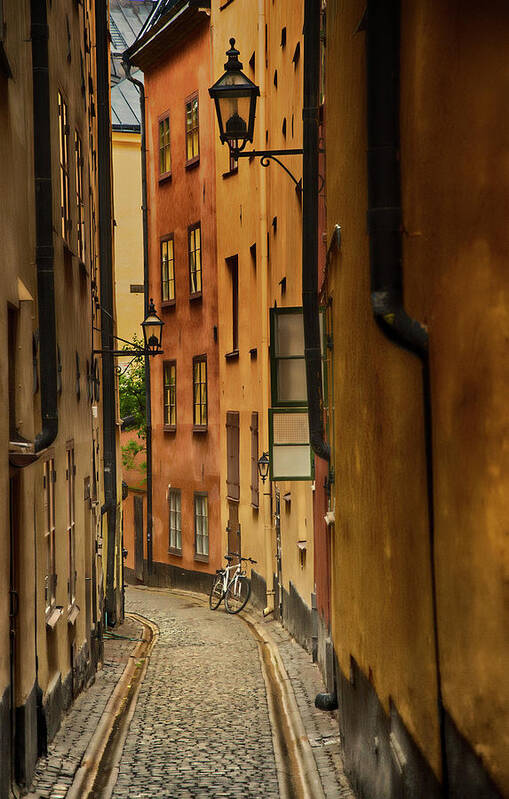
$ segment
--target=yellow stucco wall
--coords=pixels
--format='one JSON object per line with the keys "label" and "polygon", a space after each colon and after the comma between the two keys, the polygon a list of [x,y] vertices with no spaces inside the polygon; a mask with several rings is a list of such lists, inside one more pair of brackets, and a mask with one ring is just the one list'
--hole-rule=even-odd
{"label": "yellow stucco wall", "polygon": [[505,2],[490,3],[489,12],[481,2],[460,3],[452,0],[439,8],[431,2],[409,4],[403,15],[402,88],[402,144],[404,224],[409,233],[405,238],[404,260],[408,265],[408,287],[418,314],[429,325],[433,420],[439,639],[445,708],[504,793],[509,791],[508,671],[509,543],[509,362],[507,349],[509,322],[509,239],[507,227],[509,176],[509,119],[502,111],[509,84],[504,48],[509,34],[509,11]]}
{"label": "yellow stucco wall", "polygon": [[[258,160],[239,159],[238,174],[224,175],[228,170],[228,150],[216,138],[217,175],[216,188],[218,273],[221,418],[224,426],[227,411],[240,411],[240,487],[239,520],[241,525],[243,553],[257,559],[256,571],[264,577],[271,573],[267,566],[267,549],[264,542],[264,517],[271,525],[272,572],[276,570],[274,516],[264,516],[264,493],[270,489],[260,481],[260,510],[252,510],[250,484],[251,462],[250,422],[252,410],[259,413],[259,455],[268,448],[267,409],[270,405],[270,379],[268,359],[268,320],[270,306],[301,306],[301,207],[290,178],[274,163],[266,171]],[[273,4],[269,2],[233,3],[220,11],[220,2],[214,0],[211,14],[215,79],[222,74],[230,37],[234,35],[246,75],[261,87],[253,148],[301,147],[302,143],[302,59],[295,67],[291,59],[298,41],[302,44],[303,4],[292,2]],[[291,490],[291,504],[281,503],[282,579],[287,591],[291,581],[309,608],[314,587],[312,527],[312,498],[311,483],[295,483],[279,485],[281,495]],[[224,259],[239,254],[239,360],[227,361],[224,356],[232,350],[231,305],[231,278]],[[226,437],[221,435],[221,455],[222,529],[226,529],[228,514],[226,495]],[[285,159],[286,164],[300,178],[302,168],[300,155]],[[305,566],[300,565],[297,541],[308,540]],[[281,47],[281,29],[287,28],[287,45]],[[256,243],[256,266],[252,261],[250,247]],[[251,348],[257,348],[257,357],[253,361],[248,353]],[[280,282],[286,276],[286,293],[282,294]],[[286,121],[286,139],[281,131],[284,117]],[[267,55],[265,51],[265,24],[267,28]],[[268,262],[265,238],[268,232]],[[254,71],[249,64],[254,54]],[[273,82],[276,69],[278,86]]]}
{"label": "yellow stucco wall", "polygon": [[327,223],[330,239],[335,223],[342,226],[341,252],[333,257],[328,275],[333,307],[335,380],[334,384],[336,489],[336,523],[332,543],[332,623],[334,644],[344,674],[350,675],[350,654],[370,679],[387,712],[391,696],[408,728],[436,770],[440,768],[433,639],[421,373],[420,361],[387,341],[374,322],[370,306],[369,259],[366,225],[365,35],[352,35],[364,11],[363,2],[332,2],[328,7],[327,84]]}
{"label": "yellow stucco wall", "polygon": [[[508,123],[502,112],[508,79],[503,53],[509,25],[506,5],[451,2],[439,5],[431,2],[403,4],[401,64],[401,150],[405,305],[409,313],[428,327],[430,340],[438,629],[444,706],[447,713],[504,794],[509,788],[507,752],[507,667],[508,480],[507,437],[509,422],[507,352],[508,273],[507,198]],[[418,359],[393,345],[377,330],[370,307],[369,264],[366,211],[365,37],[356,30],[366,5],[356,0],[331,0],[327,5],[327,198],[329,238],[336,223],[342,226],[342,247],[332,258],[329,275],[334,317],[336,522],[333,544],[333,637],[342,670],[348,676],[350,655],[354,656],[387,710],[392,698],[414,739],[437,774],[440,770],[426,481],[421,366]]]}
{"label": "yellow stucco wall", "polygon": [[142,331],[140,325],[144,317],[144,293],[131,293],[130,288],[131,284],[143,285],[142,195],[141,182],[141,134],[114,131],[112,135],[115,236],[115,287],[117,332],[119,336],[129,341],[135,336],[142,339]]}

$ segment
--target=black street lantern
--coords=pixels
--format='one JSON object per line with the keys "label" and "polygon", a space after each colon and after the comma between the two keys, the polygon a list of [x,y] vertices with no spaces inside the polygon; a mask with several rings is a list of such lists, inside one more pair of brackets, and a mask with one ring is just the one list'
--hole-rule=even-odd
{"label": "black street lantern", "polygon": [[151,297],[147,315],[141,325],[142,325],[145,344],[145,348],[148,354],[156,354],[161,350],[162,330],[163,324],[162,320],[157,316],[153,300]]}
{"label": "black street lantern", "polygon": [[264,484],[266,480],[269,472],[270,463],[269,454],[265,451],[258,461],[258,472]]}
{"label": "black street lantern", "polygon": [[225,66],[225,72],[209,90],[210,97],[214,98],[219,127],[221,143],[227,142],[231,150],[236,152],[242,150],[248,142],[253,142],[256,103],[256,99],[260,94],[259,87],[250,80],[242,71],[242,65],[238,58],[240,53],[235,47],[235,38],[230,38],[231,49],[226,52],[228,60]]}

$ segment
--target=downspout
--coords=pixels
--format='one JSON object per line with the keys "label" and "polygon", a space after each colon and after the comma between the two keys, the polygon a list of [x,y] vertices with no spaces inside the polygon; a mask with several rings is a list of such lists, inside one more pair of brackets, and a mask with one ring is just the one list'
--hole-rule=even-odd
{"label": "downspout", "polygon": [[[144,313],[147,317],[150,302],[149,293],[149,266],[148,243],[148,208],[147,185],[146,155],[147,151],[146,142],[145,92],[144,83],[131,75],[131,66],[128,56],[124,55],[123,66],[127,79],[137,87],[140,95],[141,149],[142,201],[143,256],[144,276]],[[151,386],[150,357],[146,355],[144,360],[145,372],[146,433],[147,491],[147,566],[148,574],[152,574],[153,552],[152,531],[153,533],[152,449],[151,402]]]}
{"label": "downspout", "polygon": [[302,229],[302,294],[310,444],[315,454],[325,460],[330,462],[330,448],[324,437],[322,383],[322,372],[318,293],[318,189],[319,167],[318,153],[320,48],[320,0],[305,0],[304,10],[303,125],[303,206]]}
{"label": "downspout", "polygon": [[[267,196],[266,169],[259,169],[259,209],[260,267],[261,347],[261,373],[265,378],[269,373],[269,365],[268,350],[269,346],[268,323],[268,274],[269,270],[267,232]],[[266,616],[274,611],[273,562],[272,501],[272,484],[269,479],[269,491],[263,491],[263,513],[264,537],[266,593],[266,605],[262,615]],[[265,140],[266,75],[265,6],[264,0],[258,0],[258,43],[259,85],[260,93],[258,107],[258,129],[257,134],[259,142]],[[262,388],[262,416],[265,427],[264,433],[265,445],[264,451],[268,451],[268,413],[269,401],[267,383]]]}
{"label": "downspout", "polygon": [[423,325],[408,315],[403,304],[401,179],[400,174],[400,5],[399,0],[368,0],[367,13],[366,54],[367,58],[368,226],[370,241],[371,300],[374,316],[383,333],[400,346],[414,353],[421,359],[423,370],[423,399],[427,478],[427,493],[432,603],[438,714],[442,767],[442,786],[444,795],[448,796],[448,773],[445,734],[445,712],[443,703],[438,626],[434,523],[432,440],[432,414],[427,332]]}
{"label": "downspout", "polygon": [[52,444],[58,434],[56,327],[54,284],[53,209],[51,143],[51,122],[48,47],[48,31],[46,3],[39,0],[31,0],[31,39],[32,43],[34,155],[36,237],[36,255],[38,308],[38,320],[40,335],[40,379],[42,431],[35,436],[35,451],[40,452]]}
{"label": "downspout", "polygon": [[103,423],[103,448],[105,505],[104,510],[107,515],[106,601],[105,606],[109,626],[116,624],[115,571],[116,529],[117,524],[116,443],[115,419],[116,415],[114,356],[107,351],[113,348],[114,321],[113,302],[112,203],[111,145],[110,136],[110,116],[108,24],[108,0],[95,0],[96,32],[98,158],[99,242],[101,306],[102,375]]}

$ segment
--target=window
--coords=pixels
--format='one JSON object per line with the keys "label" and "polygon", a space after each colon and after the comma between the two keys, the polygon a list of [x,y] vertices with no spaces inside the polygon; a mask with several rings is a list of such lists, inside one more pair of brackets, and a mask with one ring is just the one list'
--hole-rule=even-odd
{"label": "window", "polygon": [[58,91],[59,138],[60,189],[61,207],[61,230],[62,236],[67,242],[71,225],[69,203],[69,135],[68,112],[67,106],[60,91]]}
{"label": "window", "polygon": [[282,407],[299,406],[304,408],[307,404],[306,367],[304,353],[304,332],[302,308],[296,307],[270,308],[271,334],[271,375],[272,405]]}
{"label": "window", "polygon": [[251,504],[253,508],[259,508],[259,490],[258,467],[258,448],[259,444],[258,439],[258,412],[253,412],[251,416],[251,423],[250,427],[251,437]]}
{"label": "window", "polygon": [[199,159],[199,129],[198,106],[198,94],[186,101],[185,111],[186,121],[186,155],[187,163],[194,162]]}
{"label": "window", "polygon": [[170,136],[170,130],[169,115],[167,115],[159,120],[159,172],[161,177],[167,177],[171,172]]}
{"label": "window", "polygon": [[191,296],[201,295],[202,289],[202,270],[201,247],[201,228],[199,222],[188,229],[188,242],[189,264],[190,286],[190,292]]}
{"label": "window", "polygon": [[76,130],[75,133],[75,158],[76,176],[75,174],[76,190],[77,222],[77,232],[78,254],[80,260],[84,263],[85,255],[85,227],[84,204],[83,175],[83,161],[82,142]]}
{"label": "window", "polygon": [[67,526],[68,548],[68,602],[69,606],[74,604],[76,596],[76,584],[77,580],[76,563],[75,515],[75,475],[74,448],[68,447],[66,455],[66,472],[67,494]]}
{"label": "window", "polygon": [[240,480],[239,457],[239,412],[227,412],[226,418],[227,438],[227,498],[238,502],[240,498]]}
{"label": "window", "polygon": [[181,554],[182,546],[181,517],[181,491],[178,489],[170,489],[168,494],[169,516],[169,550],[175,554]]}
{"label": "window", "polygon": [[230,271],[231,279],[232,303],[232,351],[238,351],[239,347],[239,296],[238,273],[238,256],[234,256],[226,260]]}
{"label": "window", "polygon": [[8,314],[8,362],[7,366],[8,376],[8,400],[9,422],[9,434],[14,440],[17,436],[16,389],[17,381],[16,367],[17,363],[18,341],[18,311],[8,306],[7,310]]}
{"label": "window", "polygon": [[209,551],[208,516],[208,499],[207,494],[199,493],[194,493],[194,500],[195,530],[195,552],[196,556],[208,559]]}
{"label": "window", "polygon": [[167,239],[161,242],[161,297],[163,303],[173,303],[175,300],[175,281],[174,258],[174,244],[173,235]]}
{"label": "window", "polygon": [[44,462],[43,479],[44,528],[46,556],[45,593],[45,599],[46,617],[50,615],[56,604],[56,583],[57,579],[56,575],[55,554],[55,485],[56,475],[54,467],[54,459],[50,458]]}
{"label": "window", "polygon": [[205,355],[193,359],[193,423],[195,428],[207,427],[207,363]]}
{"label": "window", "polygon": [[164,380],[164,425],[167,429],[169,427],[176,428],[176,361],[165,362],[163,366]]}

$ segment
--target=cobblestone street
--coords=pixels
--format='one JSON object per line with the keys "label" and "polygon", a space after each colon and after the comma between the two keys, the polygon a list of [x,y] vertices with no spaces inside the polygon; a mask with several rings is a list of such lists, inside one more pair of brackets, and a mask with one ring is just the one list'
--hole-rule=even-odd
{"label": "cobblestone street", "polygon": [[[93,739],[107,705],[142,632],[139,622],[129,619],[105,640],[105,661],[93,684],[78,697],[49,748],[48,755],[40,759],[28,799],[128,799],[191,799],[252,797],[258,799],[294,798],[301,795],[287,778],[296,767],[290,756],[282,756],[280,743],[274,743],[274,725],[282,722],[270,714],[267,689],[256,636],[241,617],[227,615],[222,607],[211,613],[206,597],[193,593],[140,588],[126,588],[126,610],[150,621],[158,629],[132,714],[127,719],[127,732],[123,747],[121,739],[105,767],[99,757],[99,782],[92,788],[79,781],[84,764],[95,759]],[[247,617],[270,641],[282,662],[302,725],[300,735],[307,746],[312,765],[311,795],[323,799],[355,799],[343,771],[337,719],[314,708],[314,695],[324,689],[319,672],[309,656],[277,621],[265,620],[248,605]],[[135,669],[142,669],[147,659],[134,656]]]}
{"label": "cobblestone street", "polygon": [[192,599],[176,594],[128,590],[127,609],[148,617],[158,625],[160,632],[140,694],[121,760],[118,780],[113,793],[114,799],[160,797],[175,799],[199,799],[207,797],[279,797],[279,792],[265,688],[256,642],[249,630],[240,619],[226,615],[221,607],[215,614]]}

